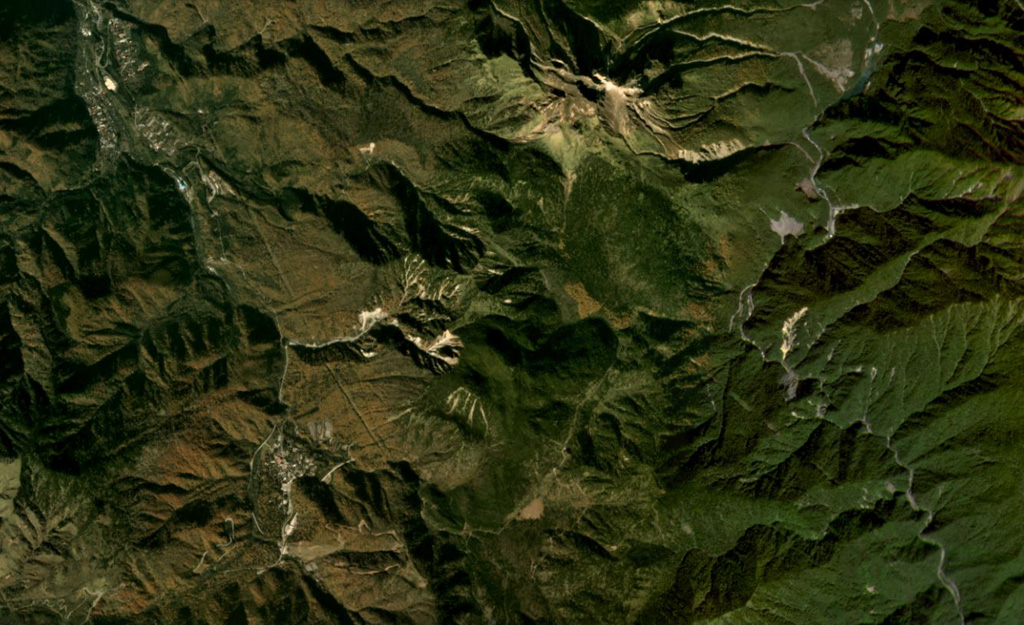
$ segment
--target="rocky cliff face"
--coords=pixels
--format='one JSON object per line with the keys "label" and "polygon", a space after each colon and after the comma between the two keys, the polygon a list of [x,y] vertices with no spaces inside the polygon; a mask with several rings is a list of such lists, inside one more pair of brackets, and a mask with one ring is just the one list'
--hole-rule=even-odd
{"label": "rocky cliff face", "polygon": [[1016,1],[854,0],[677,3],[591,0],[188,2],[39,0],[0,6],[0,610],[11,623],[1018,623],[1024,617],[1021,459],[1024,455],[1024,167],[1023,10]]}

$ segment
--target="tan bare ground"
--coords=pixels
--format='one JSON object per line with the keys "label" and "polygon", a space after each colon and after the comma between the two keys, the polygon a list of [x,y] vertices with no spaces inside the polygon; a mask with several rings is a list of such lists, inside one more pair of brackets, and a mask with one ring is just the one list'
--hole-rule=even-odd
{"label": "tan bare ground", "polygon": [[598,311],[603,307],[598,301],[591,297],[582,283],[578,282],[574,282],[565,284],[565,290],[573,299],[577,304],[577,311],[580,318],[585,318]]}
{"label": "tan bare ground", "polygon": [[538,520],[543,517],[544,509],[544,501],[539,497],[534,499],[524,506],[519,512],[516,518],[518,520]]}

